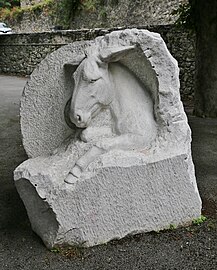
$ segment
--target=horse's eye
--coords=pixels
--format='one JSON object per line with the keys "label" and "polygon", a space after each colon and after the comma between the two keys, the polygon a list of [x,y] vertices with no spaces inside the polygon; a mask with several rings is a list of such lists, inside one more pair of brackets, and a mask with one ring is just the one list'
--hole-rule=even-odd
{"label": "horse's eye", "polygon": [[91,78],[90,83],[93,83],[97,81],[99,79],[92,79]]}

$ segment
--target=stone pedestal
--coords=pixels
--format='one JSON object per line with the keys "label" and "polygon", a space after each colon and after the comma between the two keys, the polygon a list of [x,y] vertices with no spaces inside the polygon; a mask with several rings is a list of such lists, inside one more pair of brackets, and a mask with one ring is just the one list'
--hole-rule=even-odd
{"label": "stone pedestal", "polygon": [[[28,171],[31,175],[26,176],[28,180],[23,178],[16,181],[16,186],[21,197],[25,204],[33,229],[43,240],[46,246],[50,248],[58,244],[64,244],[84,246],[91,246],[105,243],[110,240],[114,239],[118,239],[130,234],[153,231],[157,231],[168,228],[172,225],[174,226],[185,225],[191,223],[192,219],[199,217],[201,208],[200,199],[198,193],[190,179],[188,162],[185,153],[175,157],[157,161],[152,163],[122,167],[117,166],[98,169],[95,175],[89,178],[82,179],[74,185],[70,185],[63,183],[54,182],[55,177],[51,175],[34,176],[34,167],[36,164],[30,160],[26,163]],[[42,164],[47,160],[39,159],[38,166],[42,168]],[[46,165],[44,165],[44,171],[46,171]]]}

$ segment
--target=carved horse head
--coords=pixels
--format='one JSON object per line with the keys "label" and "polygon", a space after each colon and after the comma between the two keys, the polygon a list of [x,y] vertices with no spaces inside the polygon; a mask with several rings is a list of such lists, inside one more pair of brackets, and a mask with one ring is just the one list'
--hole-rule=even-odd
{"label": "carved horse head", "polygon": [[73,75],[75,85],[71,102],[70,109],[70,118],[73,123],[78,127],[83,128],[87,127],[90,123],[92,118],[96,116],[101,110],[103,108],[108,107],[112,103],[115,96],[115,91],[113,81],[110,74],[109,75],[108,64],[110,62],[115,62],[119,60],[126,54],[131,50],[135,48],[134,46],[129,46],[125,47],[121,46],[117,48],[105,49],[95,54],[89,55],[87,54],[83,61],[79,65]]}

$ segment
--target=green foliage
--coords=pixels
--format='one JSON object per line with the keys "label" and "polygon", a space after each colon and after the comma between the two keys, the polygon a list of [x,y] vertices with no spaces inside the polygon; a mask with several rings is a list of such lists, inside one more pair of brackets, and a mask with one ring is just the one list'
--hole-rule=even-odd
{"label": "green foliage", "polygon": [[84,9],[88,11],[95,11],[96,9],[96,5],[97,5],[99,1],[97,0],[84,0],[86,1],[82,1],[82,5],[83,9]]}
{"label": "green foliage", "polygon": [[32,12],[37,11],[41,11],[45,8],[52,8],[53,5],[55,1],[53,0],[44,0],[43,2],[37,3],[33,5],[22,8],[23,10],[27,12],[27,11]]}
{"label": "green foliage", "polygon": [[21,19],[24,12],[32,13],[34,15],[38,15],[43,11],[48,11],[48,10],[53,8],[54,0],[44,0],[43,2],[30,6],[21,8],[18,6],[11,7],[11,5],[9,8],[7,7],[0,9],[0,20],[6,20],[11,21],[19,19]]}
{"label": "green foliage", "polygon": [[2,0],[0,0],[0,8],[10,8],[11,6],[10,2]]}
{"label": "green foliage", "polygon": [[10,8],[4,8],[0,9],[0,20],[5,21],[5,20],[9,20],[9,21],[13,19],[17,19],[18,17],[22,16],[22,13],[19,7],[13,7],[12,9]]}
{"label": "green foliage", "polygon": [[50,251],[53,253],[60,253],[60,251],[61,251],[59,247],[53,247]]}
{"label": "green foliage", "polygon": [[70,27],[70,23],[77,13],[81,11],[82,10],[84,10],[88,12],[96,12],[97,9],[100,5],[99,13],[100,17],[104,20],[106,19],[107,15],[105,8],[105,6],[109,3],[112,5],[117,5],[119,0],[60,0],[56,5],[56,15],[57,13],[61,14],[61,16],[57,16],[57,19],[56,24],[62,25],[66,28]]}
{"label": "green foliage", "polygon": [[[82,8],[82,0],[61,0],[56,3],[56,5],[55,9],[53,13],[56,17],[56,24],[63,25],[64,27],[68,28],[70,24],[70,22],[75,15],[78,10]],[[59,17],[58,14],[61,14]]]}
{"label": "green foliage", "polygon": [[59,245],[54,247],[51,250],[52,254],[53,253],[59,254],[68,258],[80,257],[81,259],[83,256],[84,248],[80,248],[75,246],[71,247],[73,246],[70,246]]}
{"label": "green foliage", "polygon": [[102,8],[99,13],[100,19],[104,21],[107,19],[107,13],[105,8]]}
{"label": "green foliage", "polygon": [[169,229],[170,230],[174,230],[178,227],[176,225],[172,224],[170,224]]}
{"label": "green foliage", "polygon": [[204,216],[202,215],[198,218],[193,220],[192,223],[194,225],[200,225],[208,219]]}
{"label": "green foliage", "polygon": [[4,22],[4,19],[10,17],[11,9],[7,8],[3,8],[1,9],[0,10],[0,20],[3,20]]}
{"label": "green foliage", "polygon": [[172,13],[172,15],[177,15],[178,17],[178,18],[175,23],[177,27],[183,27],[193,32],[195,31],[196,27],[196,20],[195,3],[194,5],[195,1],[193,0],[188,3],[179,5],[178,9],[174,10]]}
{"label": "green foliage", "polygon": [[76,14],[82,10],[89,12],[94,12],[98,11],[99,15],[102,20],[106,20],[107,16],[106,5],[117,5],[119,0],[61,0],[57,1],[53,0],[45,0],[30,6],[19,8],[20,1],[16,0],[10,0],[6,1],[4,0],[0,0],[0,16],[0,20],[5,21],[12,22],[15,20],[21,20],[24,13],[29,13],[33,16],[39,16],[43,12],[52,18],[55,25],[63,26],[61,27],[66,28],[70,28],[70,23],[73,19]]}
{"label": "green foliage", "polygon": [[20,1],[18,0],[0,0],[0,8],[11,8],[15,6],[20,6]]}

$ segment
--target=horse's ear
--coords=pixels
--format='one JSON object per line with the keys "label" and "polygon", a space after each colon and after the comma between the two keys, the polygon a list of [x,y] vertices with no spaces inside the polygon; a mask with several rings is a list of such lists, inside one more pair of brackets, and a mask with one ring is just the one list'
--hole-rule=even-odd
{"label": "horse's ear", "polygon": [[99,57],[102,62],[114,62],[118,61],[126,55],[131,51],[135,49],[137,47],[135,46],[118,46],[120,47],[116,47],[108,48],[104,49],[99,52]]}
{"label": "horse's ear", "polygon": [[71,67],[71,68],[79,66],[82,61],[86,58],[86,54],[84,51],[84,54],[80,56],[75,60],[75,59],[69,61],[65,63],[64,64],[63,66],[65,70],[66,67],[66,69]]}

